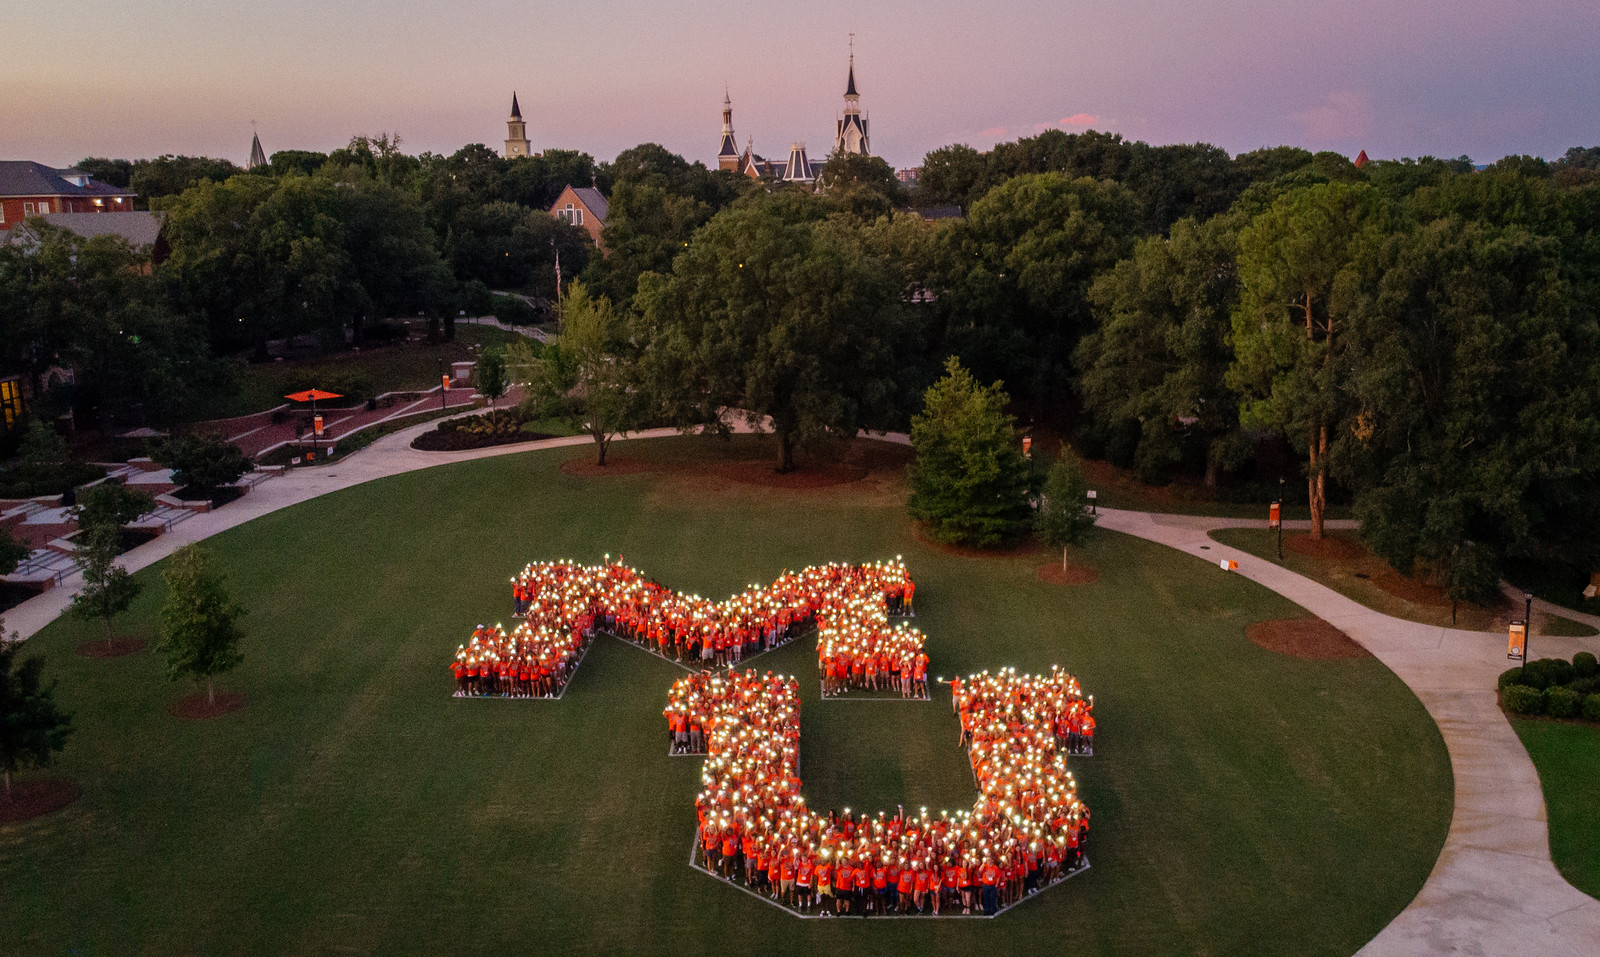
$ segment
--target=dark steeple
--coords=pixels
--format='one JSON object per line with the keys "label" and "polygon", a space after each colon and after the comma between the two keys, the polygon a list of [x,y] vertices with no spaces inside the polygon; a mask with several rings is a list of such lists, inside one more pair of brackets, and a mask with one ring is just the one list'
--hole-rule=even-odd
{"label": "dark steeple", "polygon": [[516,93],[514,91],[513,98],[513,102],[510,116],[515,119],[522,119]]}
{"label": "dark steeple", "polygon": [[847,89],[845,93],[846,96],[855,96],[859,95],[857,92],[853,70],[853,55],[852,53],[849,71]]}

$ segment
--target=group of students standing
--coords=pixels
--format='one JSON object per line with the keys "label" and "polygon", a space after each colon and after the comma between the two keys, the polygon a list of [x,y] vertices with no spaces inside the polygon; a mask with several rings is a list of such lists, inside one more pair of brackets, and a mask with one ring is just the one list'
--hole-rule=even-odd
{"label": "group of students standing", "polygon": [[1090,814],[1080,800],[1055,730],[1060,712],[1083,699],[1072,677],[1056,669],[1049,676],[977,675],[952,686],[954,705],[964,727],[973,728],[969,753],[980,793],[971,810],[854,818],[850,810],[822,815],[808,809],[800,792],[798,683],[795,679],[749,672],[682,679],[674,685],[666,711],[674,747],[694,751],[695,732],[679,730],[684,715],[695,714],[707,754],[697,806],[699,847],[709,872],[738,881],[802,912],[815,908],[822,914],[945,914],[977,908],[990,915],[1084,866]]}
{"label": "group of students standing", "polygon": [[666,658],[710,670],[735,666],[748,656],[778,647],[813,625],[818,626],[825,682],[830,668],[842,675],[836,687],[892,687],[908,697],[926,693],[927,658],[922,652],[923,636],[913,628],[888,626],[888,614],[912,614],[915,587],[902,561],[856,565],[833,563],[784,573],[771,586],[753,586],[721,603],[673,591],[610,556],[603,564],[587,566],[568,561],[529,563],[511,582],[515,612],[523,621],[509,635],[502,626],[478,626],[468,642],[460,645],[451,666],[457,682],[456,696],[554,697],[562,692],[580,654],[597,631],[607,631]]}

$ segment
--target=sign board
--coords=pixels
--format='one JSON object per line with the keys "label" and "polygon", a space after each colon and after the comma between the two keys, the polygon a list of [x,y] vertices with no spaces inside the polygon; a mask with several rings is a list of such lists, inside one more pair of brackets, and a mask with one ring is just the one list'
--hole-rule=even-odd
{"label": "sign board", "polygon": [[1031,458],[1031,453],[1032,437],[1024,437],[1022,440],[1022,445],[1023,453],[1025,457]]}
{"label": "sign board", "polygon": [[316,457],[316,452],[307,452],[304,457],[305,457],[306,461],[314,461]]}
{"label": "sign board", "polygon": [[1225,571],[1236,571],[1238,567],[1236,560],[1223,559],[1219,561],[1219,567]]}
{"label": "sign board", "polygon": [[1088,490],[1086,494],[1089,500],[1097,500],[1097,490]]}
{"label": "sign board", "polygon": [[314,418],[314,433],[316,437],[321,438],[324,434],[324,421],[322,415],[316,415]]}
{"label": "sign board", "polygon": [[1280,504],[1276,502],[1270,504],[1269,515],[1269,529],[1275,529],[1281,527],[1281,517]]}
{"label": "sign board", "polygon": [[1526,624],[1519,620],[1511,622],[1509,627],[1508,646],[1508,659],[1523,660],[1525,656]]}

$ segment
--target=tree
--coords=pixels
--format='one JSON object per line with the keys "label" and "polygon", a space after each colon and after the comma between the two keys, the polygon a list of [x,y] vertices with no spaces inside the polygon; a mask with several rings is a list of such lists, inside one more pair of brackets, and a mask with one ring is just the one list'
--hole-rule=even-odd
{"label": "tree", "polygon": [[1063,571],[1067,566],[1067,547],[1080,541],[1083,534],[1096,520],[1089,510],[1087,502],[1088,482],[1084,474],[1082,461],[1070,446],[1063,445],[1059,457],[1052,463],[1042,490],[1039,510],[1035,520],[1035,533],[1044,544],[1062,549]]}
{"label": "tree", "polygon": [[54,754],[62,750],[71,732],[71,718],[57,708],[53,699],[55,684],[42,685],[43,658],[33,656],[18,662],[21,644],[0,640],[0,767],[3,771],[7,798],[11,795],[13,773],[31,766],[47,767]]}
{"label": "tree", "polygon": [[158,447],[153,456],[158,463],[173,470],[173,481],[180,486],[193,486],[211,500],[221,487],[234,483],[244,474],[252,470],[253,465],[237,446],[211,434],[192,434],[172,438]]}
{"label": "tree", "polygon": [[635,424],[640,407],[637,361],[628,347],[626,322],[613,312],[610,301],[602,297],[592,297],[583,282],[573,282],[562,308],[560,335],[546,347],[536,372],[533,398],[545,414],[576,418],[596,443],[597,465],[604,466],[611,438]]}
{"label": "tree", "polygon": [[121,553],[120,525],[102,524],[83,528],[77,537],[74,559],[82,574],[83,583],[81,589],[73,595],[71,609],[75,616],[87,620],[101,619],[106,626],[106,642],[109,647],[115,636],[114,619],[128,608],[143,588],[115,559]]}
{"label": "tree", "polygon": [[78,502],[74,514],[81,529],[109,528],[119,530],[124,526],[155,509],[155,500],[145,492],[131,488],[119,481],[108,480],[84,490],[78,497]]}
{"label": "tree", "polygon": [[214,677],[233,668],[242,660],[238,645],[243,635],[238,623],[245,611],[226,594],[224,577],[213,569],[209,552],[197,544],[189,544],[174,552],[163,575],[168,591],[167,599],[162,611],[162,649],[166,657],[168,678],[175,681],[187,676],[206,681],[208,702],[215,703]]}
{"label": "tree", "polygon": [[31,551],[27,544],[14,538],[5,529],[0,529],[0,576],[11,574],[18,566],[24,560],[28,557]]}
{"label": "tree", "polygon": [[128,185],[145,202],[182,193],[204,181],[221,183],[244,171],[228,160],[203,157],[176,156],[169,154],[152,159],[142,159],[133,161]]}
{"label": "tree", "polygon": [[642,318],[636,340],[646,344],[645,367],[649,391],[679,425],[726,431],[725,415],[736,410],[755,428],[770,428],[778,438],[778,470],[792,470],[794,448],[826,435],[849,439],[863,426],[886,427],[903,406],[895,350],[911,345],[905,313],[893,276],[867,251],[858,226],[846,220],[824,220],[826,204],[807,194],[782,190],[774,194],[755,194],[712,219],[673,263],[671,276],[643,276],[637,301]]}
{"label": "tree", "polygon": [[986,172],[986,165],[983,154],[964,144],[955,144],[931,151],[924,157],[921,173],[912,192],[912,201],[918,206],[957,205],[965,209],[979,196]]}
{"label": "tree", "polygon": [[1094,327],[1088,292],[1095,275],[1127,255],[1139,227],[1136,197],[1115,183],[1045,172],[1014,177],[986,193],[950,231],[949,274],[938,308],[946,315],[945,354],[957,354],[984,379],[1007,373],[1023,395],[1039,406],[1071,388],[1070,357],[1080,338]]}
{"label": "tree", "polygon": [[132,162],[122,159],[113,159],[97,157],[88,157],[75,164],[75,168],[87,173],[96,180],[107,185],[126,188],[130,185],[133,168]]}
{"label": "tree", "polygon": [[1026,533],[1032,517],[1028,499],[1033,486],[1033,476],[1012,416],[1005,411],[1008,400],[999,381],[981,387],[953,356],[945,363],[946,375],[926,392],[923,410],[912,418],[911,441],[917,456],[910,470],[909,514],[927,525],[929,537],[944,543],[988,547],[1010,543]]}
{"label": "tree", "polygon": [[1352,413],[1344,385],[1348,371],[1342,335],[1361,276],[1357,261],[1381,234],[1377,196],[1368,186],[1325,183],[1286,192],[1242,231],[1239,243],[1240,301],[1232,316],[1234,359],[1225,382],[1242,396],[1240,421],[1245,427],[1278,429],[1306,453],[1312,539],[1324,537],[1330,444]]}
{"label": "tree", "polygon": [[1201,225],[1187,218],[1173,225],[1170,237],[1153,236],[1138,243],[1131,256],[1097,278],[1089,293],[1100,325],[1080,343],[1074,358],[1080,371],[1079,390],[1099,432],[1113,436],[1123,429],[1135,430],[1139,440],[1131,458],[1145,481],[1157,481],[1193,451],[1203,458],[1206,486],[1216,486],[1220,470],[1239,465],[1250,448],[1239,428],[1239,398],[1223,380],[1233,356],[1227,344],[1231,313],[1239,297],[1236,261],[1238,216],[1212,217]]}
{"label": "tree", "polygon": [[909,198],[906,188],[898,179],[893,168],[883,158],[854,154],[835,153],[827,159],[818,176],[818,184],[823,194],[841,211],[868,221],[884,216],[907,205]]}
{"label": "tree", "polygon": [[510,383],[505,357],[499,349],[490,348],[483,351],[476,364],[477,391],[489,399],[493,411],[495,402],[506,393]]}

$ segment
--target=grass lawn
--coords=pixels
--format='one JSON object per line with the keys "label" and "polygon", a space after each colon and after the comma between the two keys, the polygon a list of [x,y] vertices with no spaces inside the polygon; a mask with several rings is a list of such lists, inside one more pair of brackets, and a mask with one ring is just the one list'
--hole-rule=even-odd
{"label": "grass lawn", "polygon": [[[93,662],[71,652],[94,629],[64,618],[31,640],[77,729],[54,772],[79,782],[84,796],[61,813],[0,829],[0,953],[240,954],[537,952],[1351,954],[1410,902],[1431,870],[1450,824],[1453,785],[1443,741],[1417,699],[1376,659],[1308,661],[1266,652],[1243,637],[1247,623],[1304,612],[1245,579],[1152,543],[1098,530],[1076,558],[1101,570],[1094,585],[1051,587],[1034,573],[1054,552],[970,559],[921,546],[905,518],[902,451],[857,482],[812,490],[763,488],[733,481],[729,456],[772,456],[757,440],[674,439],[616,445],[611,455],[664,469],[581,479],[557,470],[563,458],[589,459],[589,447],[506,456],[417,472],[345,490],[246,524],[209,542],[250,614],[244,663],[220,687],[249,694],[245,710],[212,721],[181,722],[166,707],[192,688],[167,684],[154,654]],[[603,637],[559,702],[455,701],[447,662],[474,624],[509,616],[508,576],[530,559],[596,559],[612,552],[678,589],[720,596],[804,563],[904,555],[918,581],[917,605],[935,676],[999,667],[1068,667],[1097,698],[1097,756],[1073,762],[1094,822],[1090,871],[993,921],[798,921],[688,868],[700,761],[667,757],[662,707],[677,667]],[[804,640],[753,664],[802,676],[804,791],[815,808],[969,807],[976,794],[945,694],[931,702],[819,702],[813,644]],[[122,630],[150,634],[163,593],[156,566]]]}
{"label": "grass lawn", "polygon": [[1600,727],[1546,720],[1512,719],[1512,724],[1537,767],[1548,812],[1551,855],[1559,871],[1573,885],[1591,896],[1600,897],[1600,787]]}
{"label": "grass lawn", "polygon": [[[1320,583],[1361,604],[1388,615],[1432,625],[1473,630],[1503,630],[1509,622],[1508,606],[1482,607],[1462,603],[1453,620],[1450,602],[1436,589],[1418,589],[1414,583],[1404,582],[1392,592],[1378,583],[1399,577],[1385,562],[1361,549],[1361,555],[1348,558],[1314,558],[1285,548],[1282,562],[1277,559],[1277,532],[1264,529],[1229,528],[1211,531],[1210,538],[1282,566]],[[1589,637],[1598,633],[1593,627],[1564,617],[1535,613],[1534,634],[1567,637]],[[1329,530],[1328,536],[1358,543],[1354,532]],[[1519,601],[1515,616],[1520,619],[1522,609]]]}
{"label": "grass lawn", "polygon": [[232,417],[264,411],[284,403],[284,394],[311,386],[315,382],[342,380],[358,370],[369,378],[374,394],[395,391],[425,390],[439,385],[441,372],[450,373],[452,362],[475,359],[474,346],[499,346],[517,339],[517,335],[494,327],[457,323],[454,341],[435,346],[416,343],[380,346],[313,360],[287,360],[280,362],[253,363],[243,366],[237,393],[216,397],[209,406],[194,410],[196,420]]}

